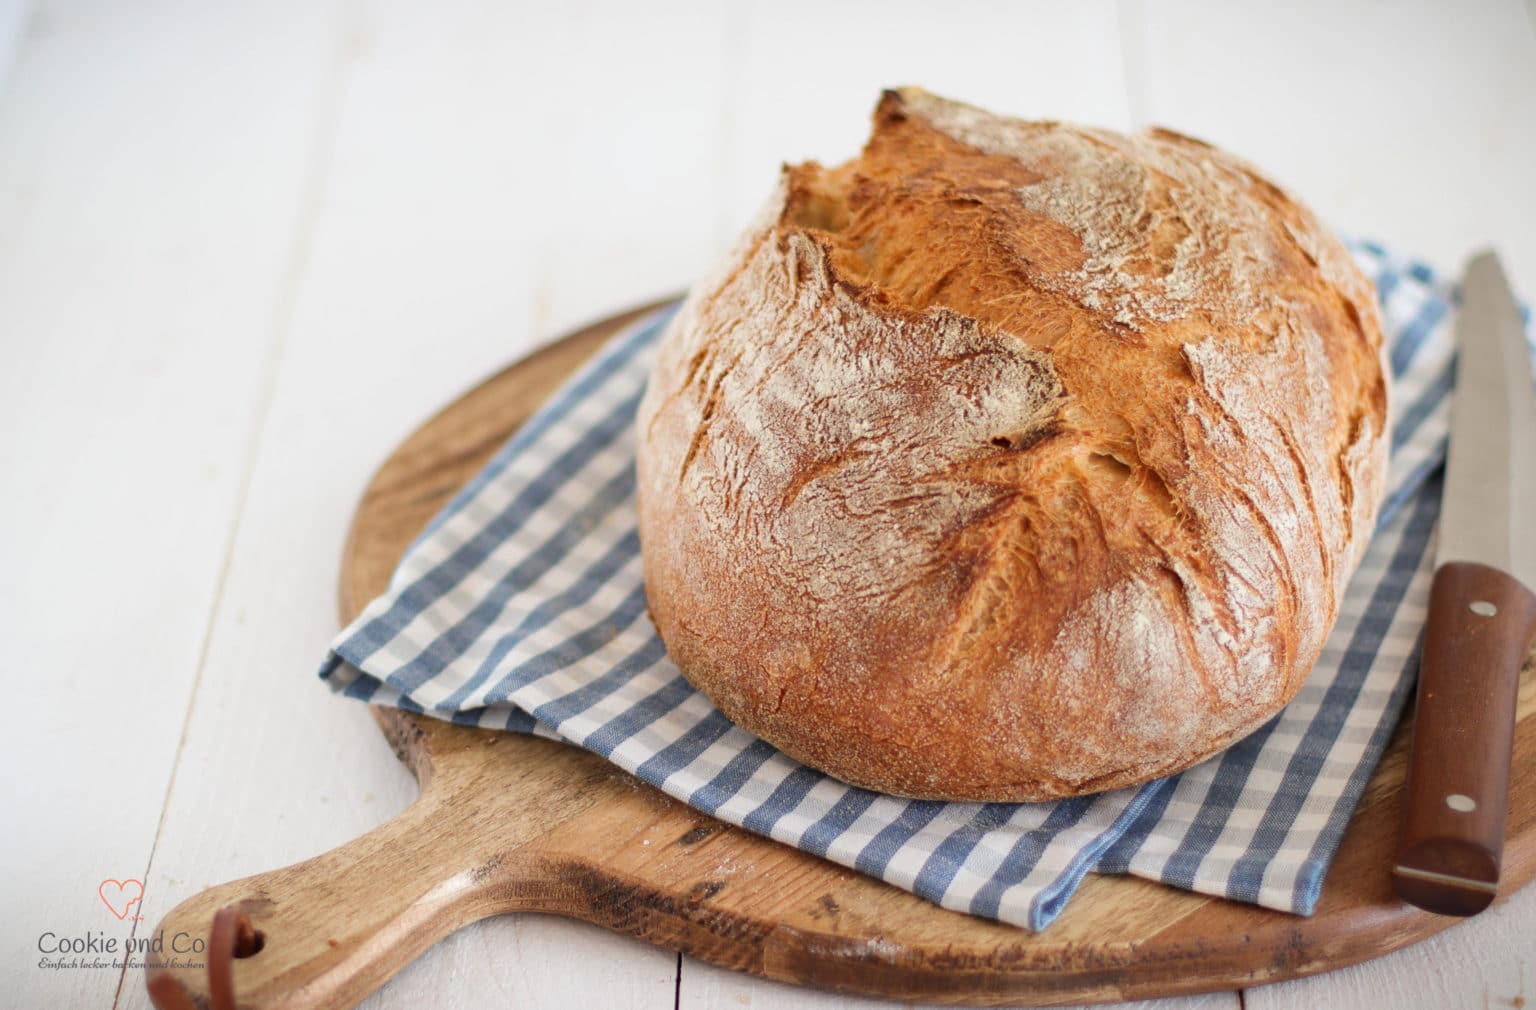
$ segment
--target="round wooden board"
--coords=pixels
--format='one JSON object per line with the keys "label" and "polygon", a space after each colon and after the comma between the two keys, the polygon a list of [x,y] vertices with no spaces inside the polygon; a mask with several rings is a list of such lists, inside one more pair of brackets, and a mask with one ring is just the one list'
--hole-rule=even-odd
{"label": "round wooden board", "polygon": [[[572,916],[724,966],[787,982],[929,1002],[985,1005],[1108,1002],[1243,987],[1311,974],[1369,959],[1433,934],[1457,921],[1417,910],[1393,897],[1388,880],[1407,737],[1401,726],[1349,827],[1314,916],[1304,918],[1196,895],[1129,877],[1089,877],[1056,923],[1040,934],[944,910],[903,891],[700,814],[584,751],[537,738],[475,730],[378,707],[376,720],[422,784],[422,798],[398,818],[355,842],[308,862],[210,890],[174,910],[161,928],[195,928],[228,904],[247,912],[266,943],[258,955],[233,962],[233,983],[241,1006],[350,1006],[432,943],[467,922],[497,913],[533,910]],[[457,400],[405,441],[381,467],[360,503],[346,550],[340,586],[341,617],[348,622],[385,586],[402,551],[432,516],[560,383],[610,335],[655,307],[651,305],[595,324],[506,369]],[[1536,676],[1529,661],[1522,682],[1503,886],[1506,895],[1536,876]],[[157,1002],[175,990],[201,996],[207,981],[174,966],[149,965]]]}

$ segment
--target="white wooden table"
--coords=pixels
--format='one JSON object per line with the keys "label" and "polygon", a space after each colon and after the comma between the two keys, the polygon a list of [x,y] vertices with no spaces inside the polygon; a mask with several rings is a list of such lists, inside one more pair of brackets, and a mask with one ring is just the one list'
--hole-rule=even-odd
{"label": "white wooden table", "polygon": [[[1231,147],[1286,183],[1336,226],[1454,269],[1473,246],[1495,242],[1525,293],[1536,296],[1536,11],[1517,0],[1437,5],[1138,2],[1059,5],[891,2],[860,10],[823,0],[740,4],[412,2],[403,1],[0,3],[0,656],[0,683],[16,723],[4,740],[0,1002],[17,1007],[147,1006],[140,970],[40,968],[39,936],[127,935],[97,896],[104,878],[145,880],[141,932],[196,889],[309,856],[355,836],[406,806],[415,791],[361,705],[331,697],[313,674],[335,624],[334,588],[345,523],[369,472],[403,434],[462,388],[570,326],[686,285],[715,259],[769,189],[779,161],[852,155],[880,87],[909,82],[1000,110],[1122,127],[1157,121]],[[369,1000],[370,1007],[822,1007],[875,1005],[753,980],[568,921],[514,915],[469,928],[436,947]],[[1157,1005],[1161,1007],[1516,1007],[1536,994],[1536,888],[1423,944],[1326,977]]]}

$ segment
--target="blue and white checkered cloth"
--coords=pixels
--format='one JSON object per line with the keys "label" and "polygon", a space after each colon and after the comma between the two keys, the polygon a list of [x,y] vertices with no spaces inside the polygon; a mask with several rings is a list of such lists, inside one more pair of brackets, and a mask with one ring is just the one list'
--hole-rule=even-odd
{"label": "blue and white checkered cloth", "polygon": [[910,800],[858,789],[799,764],[729,722],[673,665],[646,614],[635,505],[633,420],[658,336],[674,311],[668,308],[614,338],[525,425],[408,549],[385,595],[372,602],[334,644],[320,674],[343,695],[473,725],[534,733],[588,748],[700,811],[887,881],[943,906],[1039,930],[1058,916],[1086,872],[1130,873],[1197,891],[1308,915],[1354,807],[1410,694],[1426,603],[1453,371],[1452,289],[1422,265],[1362,243],[1353,252],[1377,285],[1391,349],[1395,413],[1388,495],[1377,532],[1343,600],[1337,624],[1310,678],[1287,709],[1247,739],[1178,776],[1098,795],[1040,804],[956,803]]}

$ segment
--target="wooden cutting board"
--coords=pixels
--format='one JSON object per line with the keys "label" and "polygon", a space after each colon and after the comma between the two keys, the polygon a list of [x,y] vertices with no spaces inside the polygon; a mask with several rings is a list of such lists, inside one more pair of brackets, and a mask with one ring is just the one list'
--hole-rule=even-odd
{"label": "wooden cutting board", "polygon": [[[161,1010],[189,1007],[310,1008],[352,1006],[444,935],[483,916],[534,910],[572,916],[724,966],[798,984],[940,1003],[1042,1005],[1136,999],[1250,986],[1324,971],[1368,959],[1421,939],[1457,922],[1401,903],[1391,895],[1387,871],[1397,825],[1407,734],[1401,726],[1348,829],[1314,916],[1304,918],[1187,893],[1133,878],[1089,876],[1056,924],[1040,934],[944,910],[903,891],[697,813],[585,751],[541,739],[466,728],[376,707],[377,723],[421,783],[421,797],[400,816],[351,843],[304,863],[212,888],[175,907],[158,929],[208,939],[206,964],[150,954],[146,980]],[[376,474],[357,510],[342,566],[339,607],[345,623],[385,588],[392,569],[416,533],[568,374],[614,332],[656,306],[646,306],[591,326],[506,369],[457,400],[398,447]],[[1536,672],[1528,658],[1521,688],[1503,893],[1507,895],[1536,877]]]}

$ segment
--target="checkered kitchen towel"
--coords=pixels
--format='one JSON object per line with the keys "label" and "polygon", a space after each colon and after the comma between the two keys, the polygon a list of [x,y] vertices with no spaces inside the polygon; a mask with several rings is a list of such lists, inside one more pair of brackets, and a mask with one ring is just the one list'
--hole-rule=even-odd
{"label": "checkered kitchen towel", "polygon": [[407,551],[388,589],[336,641],[320,675],[346,696],[474,725],[541,734],[587,748],[706,813],[908,889],[945,907],[1040,930],[1058,915],[1087,871],[1131,873],[1177,886],[1307,915],[1348,820],[1411,690],[1428,586],[1452,374],[1451,289],[1427,268],[1365,243],[1354,251],[1379,290],[1390,342],[1397,406],[1388,496],[1380,527],[1342,603],[1338,624],[1299,696],[1276,719],[1223,753],[1178,776],[1108,793],[1041,804],[957,803],[910,800],[854,788],[799,764],[729,722],[672,664],[646,615],[637,532],[632,422],[668,308],[616,337],[528,422]]}

